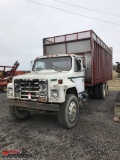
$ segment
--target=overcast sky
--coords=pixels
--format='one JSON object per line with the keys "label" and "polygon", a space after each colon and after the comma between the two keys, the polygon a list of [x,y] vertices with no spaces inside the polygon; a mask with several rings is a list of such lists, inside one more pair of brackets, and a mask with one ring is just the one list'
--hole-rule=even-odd
{"label": "overcast sky", "polygon": [[[29,2],[25,0],[0,0],[0,65],[12,65],[17,59],[20,63],[19,70],[30,70],[30,61],[43,54],[42,45],[42,38],[64,34],[83,31],[92,29],[109,47],[113,47],[113,62],[120,61],[120,25],[115,25],[87,18],[77,15],[72,14],[40,5]],[[114,22],[112,23],[120,24],[120,4],[120,0],[101,0],[97,1],[93,0],[61,0],[61,1],[97,10],[110,13],[119,16],[119,17],[112,16],[95,12],[88,10],[59,3],[52,0],[33,0],[33,1],[42,3],[48,5],[80,14],[107,21]]]}

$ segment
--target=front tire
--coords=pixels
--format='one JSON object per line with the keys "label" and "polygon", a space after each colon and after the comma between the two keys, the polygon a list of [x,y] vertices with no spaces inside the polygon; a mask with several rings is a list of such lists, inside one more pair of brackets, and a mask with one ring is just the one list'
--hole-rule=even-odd
{"label": "front tire", "polygon": [[75,126],[78,120],[79,116],[79,106],[78,101],[76,96],[72,94],[67,94],[66,96],[66,100],[61,106],[60,104],[58,116],[58,120],[61,125],[66,128],[71,128]]}
{"label": "front tire", "polygon": [[9,106],[9,111],[12,117],[16,119],[20,119],[18,120],[22,119],[20,120],[27,118],[30,114],[30,112],[28,111],[22,110],[15,106]]}

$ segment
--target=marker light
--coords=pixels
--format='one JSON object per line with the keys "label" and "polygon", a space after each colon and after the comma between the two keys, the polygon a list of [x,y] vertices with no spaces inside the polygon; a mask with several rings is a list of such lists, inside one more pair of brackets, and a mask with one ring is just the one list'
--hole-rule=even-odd
{"label": "marker light", "polygon": [[59,79],[58,82],[58,84],[63,84],[63,79]]}

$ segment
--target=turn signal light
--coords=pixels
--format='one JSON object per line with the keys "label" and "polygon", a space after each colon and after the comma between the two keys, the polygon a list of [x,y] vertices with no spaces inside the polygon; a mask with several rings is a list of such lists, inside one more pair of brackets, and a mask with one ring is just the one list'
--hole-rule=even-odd
{"label": "turn signal light", "polygon": [[59,79],[58,82],[58,84],[63,84],[63,79]]}

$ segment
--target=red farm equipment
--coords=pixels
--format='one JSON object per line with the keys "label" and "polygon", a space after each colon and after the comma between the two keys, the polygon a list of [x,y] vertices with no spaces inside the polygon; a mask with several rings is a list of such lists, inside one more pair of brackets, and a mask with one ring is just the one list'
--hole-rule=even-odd
{"label": "red farm equipment", "polygon": [[0,70],[0,91],[1,89],[4,93],[7,89],[7,84],[11,82],[13,77],[14,75],[15,77],[15,73],[19,65],[18,61],[16,61],[13,66],[0,66],[0,68],[3,68],[1,69]]}

